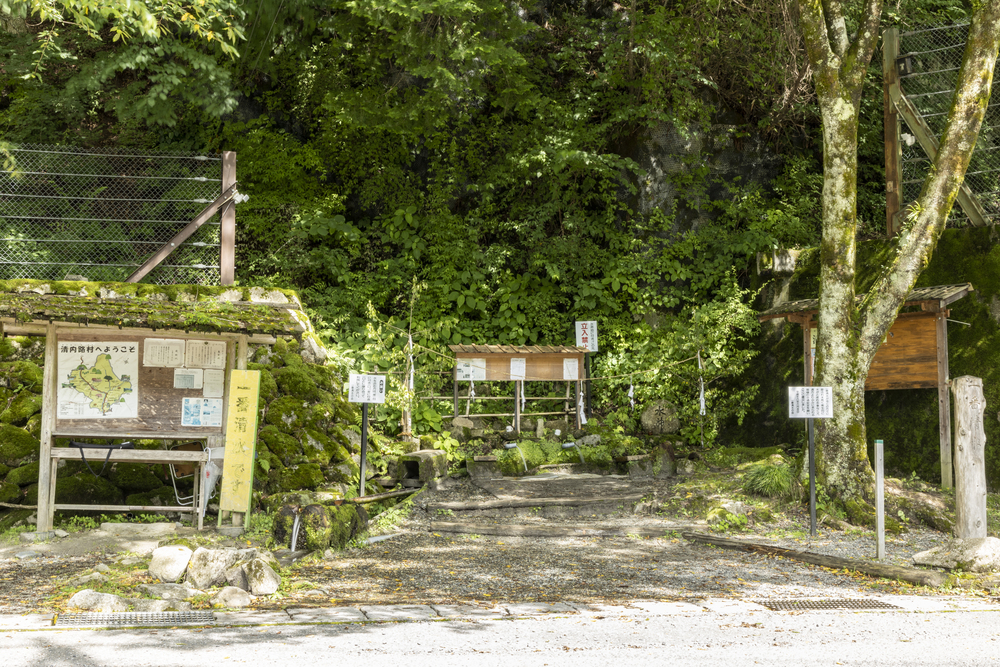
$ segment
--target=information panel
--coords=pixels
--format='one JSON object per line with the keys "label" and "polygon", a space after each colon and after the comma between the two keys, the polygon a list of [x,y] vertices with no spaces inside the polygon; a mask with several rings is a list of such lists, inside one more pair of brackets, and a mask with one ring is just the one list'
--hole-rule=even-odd
{"label": "information panel", "polygon": [[833,412],[832,387],[789,387],[789,418],[833,418]]}
{"label": "information panel", "polygon": [[348,401],[354,403],[385,403],[386,381],[386,376],[358,374],[349,374],[349,382]]}

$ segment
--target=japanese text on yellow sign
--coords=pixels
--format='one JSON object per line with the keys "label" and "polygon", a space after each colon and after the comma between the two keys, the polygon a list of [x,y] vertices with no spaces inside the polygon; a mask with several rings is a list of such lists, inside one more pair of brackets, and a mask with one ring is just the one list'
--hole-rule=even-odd
{"label": "japanese text on yellow sign", "polygon": [[225,454],[221,484],[220,506],[222,510],[236,512],[248,512],[252,486],[257,426],[259,390],[259,371],[249,371],[233,370],[230,377],[230,386],[225,444]]}

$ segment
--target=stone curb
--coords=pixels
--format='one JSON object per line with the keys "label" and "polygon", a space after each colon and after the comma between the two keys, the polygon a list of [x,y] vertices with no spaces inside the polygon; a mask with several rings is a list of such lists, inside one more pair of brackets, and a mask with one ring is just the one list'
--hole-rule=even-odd
{"label": "stone curb", "polygon": [[[470,605],[392,605],[314,608],[310,607],[292,607],[279,611],[251,611],[217,612],[212,623],[177,625],[178,629],[212,626],[217,627],[368,623],[537,618],[550,615],[627,616],[658,616],[712,613],[722,615],[749,614],[782,614],[763,607],[758,601],[721,598],[706,598],[691,603],[653,600],[631,602],[627,605],[572,603],[508,603],[486,608]],[[900,609],[851,610],[847,609],[811,610],[807,613],[927,613],[1000,611],[1000,604],[989,600],[975,600],[913,596],[882,596],[858,599],[878,600],[894,605]],[[53,614],[26,614],[22,615],[0,615],[0,631],[77,630],[101,630],[109,627],[94,625],[53,625]],[[116,626],[112,629],[148,627],[138,623],[134,626]]]}

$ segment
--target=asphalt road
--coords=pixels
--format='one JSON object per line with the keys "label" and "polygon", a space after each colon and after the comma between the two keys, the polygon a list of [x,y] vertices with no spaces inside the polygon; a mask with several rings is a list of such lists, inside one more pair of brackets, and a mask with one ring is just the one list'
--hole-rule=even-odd
{"label": "asphalt road", "polygon": [[3,667],[172,666],[247,664],[280,667],[391,665],[448,667],[452,665],[545,666],[721,665],[732,667],[747,665],[792,666],[831,665],[994,665],[1000,661],[1000,611],[902,612],[712,612],[654,615],[635,609],[508,619],[474,619],[459,621],[260,626],[181,629],[0,631]]}

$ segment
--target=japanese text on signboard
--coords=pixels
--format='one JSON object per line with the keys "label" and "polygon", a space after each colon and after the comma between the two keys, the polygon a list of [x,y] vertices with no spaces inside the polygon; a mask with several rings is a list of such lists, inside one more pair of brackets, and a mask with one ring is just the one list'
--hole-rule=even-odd
{"label": "japanese text on signboard", "polygon": [[598,352],[597,321],[578,321],[575,323],[576,335],[576,346],[586,348],[591,352]]}
{"label": "japanese text on signboard", "polygon": [[833,413],[832,387],[789,387],[789,418],[833,418]]}
{"label": "japanese text on signboard", "polygon": [[386,376],[357,374],[350,374],[349,379],[348,401],[354,403],[385,403],[386,381]]}

